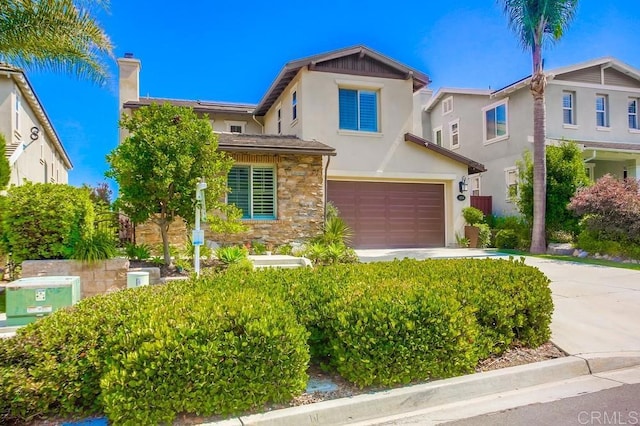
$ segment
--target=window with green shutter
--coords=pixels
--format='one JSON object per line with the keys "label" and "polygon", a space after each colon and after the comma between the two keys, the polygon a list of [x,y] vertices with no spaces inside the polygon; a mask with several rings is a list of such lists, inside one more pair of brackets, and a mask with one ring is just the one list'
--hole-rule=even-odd
{"label": "window with green shutter", "polygon": [[276,219],[276,192],[275,171],[273,166],[259,166],[237,165],[232,167],[228,175],[228,185],[231,191],[227,196],[227,200],[229,204],[234,204],[243,211],[243,219]]}

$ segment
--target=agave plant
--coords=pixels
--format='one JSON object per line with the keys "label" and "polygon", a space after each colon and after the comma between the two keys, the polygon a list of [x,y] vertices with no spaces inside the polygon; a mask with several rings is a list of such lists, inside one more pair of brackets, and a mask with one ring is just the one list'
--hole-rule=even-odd
{"label": "agave plant", "polygon": [[229,246],[218,248],[215,252],[217,258],[223,263],[227,265],[237,263],[246,258],[248,254],[248,250],[243,246]]}
{"label": "agave plant", "polygon": [[350,244],[353,234],[351,229],[341,217],[333,216],[326,220],[323,230],[323,234],[321,238],[324,243],[328,245],[335,244]]}

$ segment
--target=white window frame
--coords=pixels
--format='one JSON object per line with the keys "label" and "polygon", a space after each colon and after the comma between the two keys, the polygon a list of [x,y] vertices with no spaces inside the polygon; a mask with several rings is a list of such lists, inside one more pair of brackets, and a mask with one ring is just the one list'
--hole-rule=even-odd
{"label": "white window frame", "polygon": [[15,101],[14,105],[15,111],[15,130],[19,135],[20,133],[20,118],[21,102],[21,98],[20,93],[16,88],[15,95]]}
{"label": "white window frame", "polygon": [[[249,167],[249,189],[248,200],[250,213],[249,217],[243,217],[241,221],[271,221],[278,220],[278,189],[277,170],[276,166],[272,164],[252,163],[237,163],[233,166],[244,167]],[[274,185],[273,202],[274,218],[267,218],[255,217],[254,210],[254,197],[253,174],[254,168],[273,169]],[[229,204],[228,193],[225,197],[225,203]]]}
{"label": "white window frame", "polygon": [[298,107],[299,101],[297,93],[297,84],[290,90],[291,98],[291,114],[292,120],[291,124],[292,126],[296,124],[298,120],[299,116],[299,112]]}
{"label": "white window frame", "polygon": [[590,182],[594,182],[595,181],[594,176],[595,163],[584,163],[585,171]]}
{"label": "white window frame", "polygon": [[[460,146],[460,120],[459,118],[457,119],[452,121],[448,123],[449,129],[449,133],[450,149],[458,149]],[[456,137],[457,141],[454,145],[454,136]],[[454,133],[454,126],[456,127],[456,131]]]}
{"label": "white window frame", "polygon": [[[576,93],[572,91],[562,91],[562,115],[563,125],[566,127],[573,127],[577,126],[575,110],[576,111],[575,105],[576,99]],[[570,111],[570,122],[568,123],[564,121],[565,115],[565,111]],[[570,107],[566,107],[564,103],[565,96],[569,96],[571,105]]]}
{"label": "white window frame", "polygon": [[442,115],[444,116],[452,112],[453,110],[453,96],[449,96],[442,101]]}
{"label": "white window frame", "polygon": [[[599,130],[610,130],[609,115],[609,102],[608,95],[604,94],[596,94],[596,101],[595,105],[596,115],[596,128]],[[603,98],[603,109],[599,111],[597,103],[599,98]],[[598,118],[599,114],[603,114],[603,125],[602,126],[598,124]]]}
{"label": "white window frame", "polygon": [[[433,129],[433,143],[439,146],[442,146],[443,144],[443,127],[441,126],[439,126]],[[437,136],[438,132],[440,135],[440,144],[437,143]]]}
{"label": "white window frame", "polygon": [[[519,194],[519,181],[518,170],[517,166],[511,166],[513,167],[508,167],[504,169],[505,177],[505,196],[507,202],[512,202],[516,201],[512,198],[511,190],[510,192],[510,187],[514,184],[516,185],[516,190],[514,195],[516,199]],[[509,183],[511,182],[510,177],[513,174],[515,178],[515,183]]]}
{"label": "white window frame", "polygon": [[[481,194],[481,176],[482,175],[478,174],[477,175],[473,175],[468,177],[469,185],[469,194],[472,196],[480,196]],[[477,193],[473,193],[476,192],[477,190]]]}
{"label": "white window frame", "polygon": [[231,126],[240,126],[241,128],[241,132],[239,133],[245,133],[246,127],[246,122],[244,121],[239,121],[225,120],[224,122],[226,126],[226,131],[230,133],[231,131]]}
{"label": "white window frame", "polygon": [[276,107],[276,116],[277,130],[277,134],[282,134],[282,110],[280,102]]}
{"label": "white window frame", "polygon": [[[629,130],[631,132],[640,132],[640,123],[639,119],[640,117],[638,113],[638,108],[640,105],[640,99],[635,97],[630,97],[628,100],[627,106],[627,110]],[[635,117],[635,121],[636,127],[631,127],[629,124],[629,119],[633,116]],[[635,113],[631,113],[629,110],[629,107],[632,102],[635,104]]]}
{"label": "white window frame", "polygon": [[[486,145],[505,140],[509,138],[509,108],[508,104],[509,98],[506,98],[499,101],[489,105],[482,108],[482,116],[483,128],[482,126],[483,144]],[[505,127],[505,134],[489,139],[487,139],[487,123],[486,114],[488,110],[496,109],[504,104],[505,110],[505,116],[506,120]]]}

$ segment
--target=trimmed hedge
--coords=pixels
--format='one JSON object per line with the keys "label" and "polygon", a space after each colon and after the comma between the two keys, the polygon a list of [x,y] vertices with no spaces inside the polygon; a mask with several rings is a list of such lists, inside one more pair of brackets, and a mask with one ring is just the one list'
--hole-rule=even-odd
{"label": "trimmed hedge", "polygon": [[453,376],[472,371],[478,360],[505,350],[516,342],[534,347],[548,340],[552,306],[548,280],[540,271],[519,261],[463,259],[417,261],[408,259],[386,263],[334,265],[326,268],[258,271],[232,270],[199,280],[131,290],[90,298],[21,329],[14,339],[0,340],[0,421],[22,420],[37,416],[73,416],[106,413],[113,424],[155,424],[171,421],[177,413],[188,412],[203,415],[236,413],[272,402],[284,402],[304,389],[310,353],[318,361],[359,386],[386,385]]}

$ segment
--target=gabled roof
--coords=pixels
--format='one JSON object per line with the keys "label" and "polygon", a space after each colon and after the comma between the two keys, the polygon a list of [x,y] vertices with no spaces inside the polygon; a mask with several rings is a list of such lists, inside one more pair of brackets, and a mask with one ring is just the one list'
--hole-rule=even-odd
{"label": "gabled roof", "polygon": [[[391,70],[397,73],[398,78],[413,79],[413,89],[416,91],[424,87],[430,83],[429,76],[394,60],[364,46],[359,45],[312,56],[287,63],[282,69],[256,108],[255,113],[256,116],[264,116],[288,85],[303,67],[308,67],[312,70],[322,70],[320,64],[347,57],[357,55],[361,58],[367,57],[381,64]],[[364,75],[368,75],[366,70],[354,72],[352,74]],[[369,75],[375,75],[370,72]]]}
{"label": "gabled roof", "polygon": [[218,139],[218,146],[220,150],[230,152],[252,152],[282,154],[294,154],[332,156],[337,155],[334,148],[317,141],[307,141],[300,139],[295,136],[285,135],[246,134],[230,133],[217,133]]}
{"label": "gabled roof", "polygon": [[468,165],[468,174],[473,174],[487,171],[484,165],[452,151],[427,140],[407,132],[404,137],[406,142],[409,142],[428,149],[447,157],[453,160]]}
{"label": "gabled roof", "polygon": [[224,102],[174,99],[164,98],[157,98],[147,97],[145,98],[141,98],[137,101],[129,101],[124,104],[124,108],[136,109],[144,106],[148,106],[152,104],[163,104],[168,103],[175,106],[191,107],[195,112],[206,113],[241,113],[252,114],[256,106],[255,104],[251,104]]}
{"label": "gabled roof", "polygon": [[[603,57],[563,67],[552,69],[545,72],[548,80],[553,79],[560,75],[570,73],[592,67],[599,66],[605,68],[612,68],[637,80],[640,81],[640,70],[637,69],[613,57]],[[520,89],[529,85],[531,81],[531,75],[519,80],[493,92],[491,96],[493,97],[510,93]]]}
{"label": "gabled roof", "polygon": [[49,139],[62,159],[67,169],[72,169],[73,166],[69,157],[48,115],[26,75],[22,70],[7,64],[0,64],[0,73],[11,77],[20,89],[24,98],[34,112]]}
{"label": "gabled roof", "polygon": [[457,88],[452,88],[444,87],[439,89],[432,97],[429,101],[424,108],[424,112],[430,112],[441,99],[447,95],[452,95],[456,94],[465,95],[472,95],[487,96],[491,95],[492,91],[488,89],[487,90],[481,89]]}

